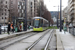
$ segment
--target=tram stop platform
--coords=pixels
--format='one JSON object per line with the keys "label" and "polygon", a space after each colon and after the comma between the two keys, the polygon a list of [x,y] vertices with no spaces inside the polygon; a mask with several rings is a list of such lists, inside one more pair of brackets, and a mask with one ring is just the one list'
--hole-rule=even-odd
{"label": "tram stop platform", "polygon": [[75,50],[75,36],[74,36],[68,32],[66,32],[64,33],[63,29],[61,33],[59,29],[56,30],[57,42],[57,50]]}
{"label": "tram stop platform", "polygon": [[19,32],[14,32],[16,33],[10,32],[10,34],[4,33],[6,34],[0,34],[0,40],[8,39],[9,38],[14,37],[18,35],[20,35],[33,31],[33,29],[28,29],[30,30]]}

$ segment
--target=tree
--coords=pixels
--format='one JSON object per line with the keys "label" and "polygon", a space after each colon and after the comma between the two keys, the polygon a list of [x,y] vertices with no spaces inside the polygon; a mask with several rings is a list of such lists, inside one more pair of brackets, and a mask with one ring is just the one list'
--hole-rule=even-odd
{"label": "tree", "polygon": [[52,18],[51,21],[52,27],[54,23],[53,19]]}
{"label": "tree", "polygon": [[49,27],[51,22],[52,25],[54,23],[52,19],[51,20],[51,15],[49,11],[45,11],[44,15],[43,13],[43,18],[47,19],[49,22]]}

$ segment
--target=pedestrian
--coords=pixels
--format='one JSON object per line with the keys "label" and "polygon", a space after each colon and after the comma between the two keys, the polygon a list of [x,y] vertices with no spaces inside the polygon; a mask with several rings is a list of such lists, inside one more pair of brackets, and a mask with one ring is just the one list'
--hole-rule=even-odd
{"label": "pedestrian", "polygon": [[7,31],[9,35],[10,33],[9,34],[10,28],[10,21],[8,24],[8,30]]}
{"label": "pedestrian", "polygon": [[22,27],[20,23],[19,30],[22,31]]}
{"label": "pedestrian", "polygon": [[14,30],[13,21],[11,25],[10,28],[11,26],[11,31],[14,32]]}
{"label": "pedestrian", "polygon": [[66,31],[66,26],[64,26],[64,34]]}
{"label": "pedestrian", "polygon": [[1,33],[1,24],[0,26],[0,35]]}

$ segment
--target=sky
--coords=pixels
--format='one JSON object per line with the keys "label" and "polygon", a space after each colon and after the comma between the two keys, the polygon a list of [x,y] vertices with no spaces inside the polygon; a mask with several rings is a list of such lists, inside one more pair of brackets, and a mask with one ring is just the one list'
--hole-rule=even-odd
{"label": "sky", "polygon": [[[60,5],[60,0],[44,0],[44,2],[46,6],[49,11],[58,11],[58,5]],[[62,11],[68,4],[68,0],[62,0]]]}

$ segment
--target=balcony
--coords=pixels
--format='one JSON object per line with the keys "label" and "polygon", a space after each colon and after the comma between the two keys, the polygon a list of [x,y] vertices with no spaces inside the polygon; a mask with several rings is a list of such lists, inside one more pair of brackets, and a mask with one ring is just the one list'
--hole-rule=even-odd
{"label": "balcony", "polygon": [[72,10],[71,13],[71,15],[74,15],[75,14],[75,10]]}
{"label": "balcony", "polygon": [[70,4],[72,1],[73,0],[69,0],[68,3]]}
{"label": "balcony", "polygon": [[74,9],[75,9],[74,5],[73,7],[70,8],[70,12],[71,11]]}
{"label": "balcony", "polygon": [[72,2],[69,7],[73,7],[75,3],[75,2]]}

